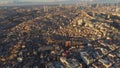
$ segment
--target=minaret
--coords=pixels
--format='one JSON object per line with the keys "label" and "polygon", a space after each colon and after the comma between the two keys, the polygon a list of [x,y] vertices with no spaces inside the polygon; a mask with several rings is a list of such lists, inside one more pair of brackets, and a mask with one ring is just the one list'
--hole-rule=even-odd
{"label": "minaret", "polygon": [[[45,3],[43,7],[44,8],[44,12],[48,12],[48,7]],[[44,3],[48,1],[44,0]]]}
{"label": "minaret", "polygon": [[75,2],[76,6],[75,4],[75,9],[79,9],[78,8],[79,1],[77,0]]}
{"label": "minaret", "polygon": [[48,6],[44,5],[44,12],[48,12]]}
{"label": "minaret", "polygon": [[57,11],[60,11],[61,6],[62,8],[62,3],[59,3],[58,8],[57,6]]}

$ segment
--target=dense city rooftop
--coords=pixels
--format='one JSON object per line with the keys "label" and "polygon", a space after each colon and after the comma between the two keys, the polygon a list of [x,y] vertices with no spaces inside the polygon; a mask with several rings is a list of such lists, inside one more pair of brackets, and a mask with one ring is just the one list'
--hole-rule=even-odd
{"label": "dense city rooftop", "polygon": [[25,7],[21,6],[7,7],[2,7],[0,10],[0,68],[103,68],[119,68],[120,66],[120,5],[100,4],[80,4],[82,5],[76,4],[78,5],[62,5],[46,6],[48,5],[42,6],[30,6]]}

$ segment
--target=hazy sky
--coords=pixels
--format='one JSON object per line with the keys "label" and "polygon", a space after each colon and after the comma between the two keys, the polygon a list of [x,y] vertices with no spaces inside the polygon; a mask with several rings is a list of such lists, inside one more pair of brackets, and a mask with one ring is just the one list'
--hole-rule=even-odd
{"label": "hazy sky", "polygon": [[[24,2],[25,1],[36,2],[52,2],[56,0],[21,0],[19,0]],[[62,0],[57,0],[58,1],[64,1]]]}
{"label": "hazy sky", "polygon": [[0,2],[18,2],[16,1],[21,2],[49,2],[62,1],[95,1],[102,2],[100,1],[105,2],[103,1],[110,2],[116,2],[114,1],[118,2],[119,1],[120,3],[120,0],[0,0]]}
{"label": "hazy sky", "polygon": [[68,1],[66,0],[0,0],[1,1],[18,1],[22,2],[20,1],[25,2],[48,2],[61,1]]}

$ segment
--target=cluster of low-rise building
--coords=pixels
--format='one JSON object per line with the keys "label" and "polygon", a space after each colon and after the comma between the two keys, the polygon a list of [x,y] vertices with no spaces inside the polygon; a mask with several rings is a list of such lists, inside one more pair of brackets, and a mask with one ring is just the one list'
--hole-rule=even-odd
{"label": "cluster of low-rise building", "polygon": [[[74,7],[76,6],[67,7],[67,5],[63,6],[48,6],[50,7],[45,6],[41,7],[37,6],[36,8],[32,7],[14,7],[10,9],[5,9],[9,11],[5,11],[3,12],[9,13],[10,10],[12,12],[10,15],[6,15],[5,19],[1,17],[3,15],[0,15],[0,63],[0,67],[5,68],[9,67],[16,68],[68,68],[102,68],[100,67],[107,68],[119,68],[120,64],[120,33],[119,35],[120,27],[120,19],[119,15],[112,15],[112,11],[109,13],[106,12],[105,9],[106,7],[98,8],[93,7],[89,8],[87,6]],[[111,7],[107,7],[107,9],[110,9],[111,11]],[[80,8],[84,7],[84,10]],[[105,10],[104,11],[101,12],[101,10]],[[14,14],[12,11],[14,10]],[[119,11],[117,11],[118,13],[119,14]],[[1,8],[0,11],[2,10],[3,11]],[[11,18],[9,17],[12,16]]]}

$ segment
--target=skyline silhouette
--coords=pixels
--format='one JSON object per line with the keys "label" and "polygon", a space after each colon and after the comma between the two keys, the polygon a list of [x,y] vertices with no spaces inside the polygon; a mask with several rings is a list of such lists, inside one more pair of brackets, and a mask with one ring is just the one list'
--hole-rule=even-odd
{"label": "skyline silhouette", "polygon": [[27,5],[27,4],[31,5],[35,4],[33,5],[38,4],[47,4],[45,3],[50,4],[60,4],[58,3],[65,4],[70,4],[83,3],[120,3],[120,0],[0,0],[0,6],[3,5]]}
{"label": "skyline silhouette", "polygon": [[66,2],[70,1],[74,2],[78,1],[77,2],[81,1],[85,2],[86,1],[91,2],[91,1],[95,2],[93,1],[100,2],[120,2],[120,0],[0,0],[0,2],[58,2],[65,1],[63,2],[67,1]]}

